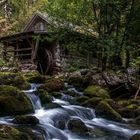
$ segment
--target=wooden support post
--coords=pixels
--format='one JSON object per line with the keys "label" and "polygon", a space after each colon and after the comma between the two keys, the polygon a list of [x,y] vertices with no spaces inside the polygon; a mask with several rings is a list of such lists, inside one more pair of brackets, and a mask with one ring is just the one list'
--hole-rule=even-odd
{"label": "wooden support post", "polygon": [[34,49],[32,49],[32,63],[34,61],[37,55],[37,53],[39,45],[40,36],[41,35],[37,36],[36,43]]}
{"label": "wooden support post", "polygon": [[3,58],[6,62],[8,60],[7,57],[7,51],[8,43],[6,43],[5,47],[4,45],[3,54]]}
{"label": "wooden support post", "polygon": [[136,99],[140,91],[140,84],[139,87],[134,97],[134,99]]}

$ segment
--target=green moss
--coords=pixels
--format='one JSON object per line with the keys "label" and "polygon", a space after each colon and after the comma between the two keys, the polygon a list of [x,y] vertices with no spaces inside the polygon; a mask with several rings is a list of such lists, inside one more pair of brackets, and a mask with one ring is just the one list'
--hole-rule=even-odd
{"label": "green moss", "polygon": [[70,84],[74,85],[74,86],[79,88],[83,86],[83,84],[84,78],[83,80],[82,76],[78,75],[73,75],[69,77],[68,82]]}
{"label": "green moss", "polygon": [[0,72],[0,85],[9,85],[14,86],[20,89],[29,89],[30,88],[30,84],[25,80],[24,76],[20,73],[15,73],[5,72],[7,73],[3,72]]}
{"label": "green moss", "polygon": [[45,76],[39,74],[39,72],[35,71],[36,72],[32,72],[24,74],[25,77],[28,82],[33,83],[44,83],[46,79]]}
{"label": "green moss", "polygon": [[52,102],[51,96],[47,94],[49,93],[48,92],[42,89],[38,89],[35,93],[37,95],[38,95],[41,101],[42,106],[47,106],[45,105]]}
{"label": "green moss", "polygon": [[12,86],[0,85],[0,116],[11,115],[16,115],[21,114],[32,113],[33,111],[32,105],[30,101],[25,94],[26,93],[24,93],[20,91],[15,87]]}
{"label": "green moss", "polygon": [[45,83],[45,85],[44,83],[41,87],[40,85],[40,89],[43,89],[49,92],[59,91],[63,89],[64,85],[64,79],[63,78],[59,78],[51,77],[52,78],[48,78]]}
{"label": "green moss", "polygon": [[83,106],[95,108],[102,99],[103,98],[96,97],[94,97],[92,98],[88,100],[87,100],[81,104]]}
{"label": "green moss", "polygon": [[107,102],[103,101],[102,101],[97,105],[96,110],[96,114],[102,117],[113,120],[121,121],[122,119],[121,115],[112,108]]}
{"label": "green moss", "polygon": [[133,104],[129,105],[125,108],[133,109],[137,109],[137,105]]}
{"label": "green moss", "polygon": [[89,99],[89,97],[85,96],[79,96],[81,97],[77,97],[76,100],[78,103],[82,103]]}
{"label": "green moss", "polygon": [[110,98],[110,97],[107,90],[101,87],[101,86],[91,85],[93,86],[89,86],[85,89],[84,94],[85,96],[92,97],[99,97],[105,99],[106,98]]}
{"label": "green moss", "polygon": [[4,125],[0,125],[0,139],[3,140],[32,140],[32,138],[26,133],[24,133],[15,128],[11,126]]}

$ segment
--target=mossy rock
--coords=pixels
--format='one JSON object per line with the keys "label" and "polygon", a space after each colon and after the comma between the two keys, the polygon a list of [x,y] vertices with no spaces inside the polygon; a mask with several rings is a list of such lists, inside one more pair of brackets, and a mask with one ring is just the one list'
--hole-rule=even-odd
{"label": "mossy rock", "polygon": [[134,111],[133,109],[124,107],[125,108],[122,108],[118,109],[118,111],[121,115],[122,117],[127,118],[135,118],[136,117],[135,113],[135,109]]}
{"label": "mossy rock", "polygon": [[140,140],[140,134],[136,134],[132,136],[131,136],[129,140]]}
{"label": "mossy rock", "polygon": [[45,108],[48,109],[49,109],[62,108],[62,106],[56,103],[48,103]]}
{"label": "mossy rock", "polygon": [[121,115],[117,112],[105,101],[102,101],[97,105],[96,110],[96,114],[99,116],[109,119],[118,121],[122,121],[122,119]]}
{"label": "mossy rock", "polygon": [[34,93],[38,96],[39,96],[42,106],[46,106],[47,104],[52,102],[52,98],[48,93],[48,92],[42,89],[36,89],[38,90]]}
{"label": "mossy rock", "polygon": [[64,79],[60,78],[51,77],[47,79],[45,83],[45,85],[44,83],[41,87],[40,85],[40,89],[43,89],[49,92],[58,91],[62,90],[64,87]]}
{"label": "mossy rock", "polygon": [[40,73],[36,71],[34,72],[27,73],[23,76],[25,76],[28,82],[33,83],[45,83],[46,79],[46,77],[40,74]]}
{"label": "mossy rock", "polygon": [[39,120],[34,116],[27,116],[21,115],[23,116],[16,116],[12,122],[18,124],[25,124],[30,125],[28,124],[32,125],[36,125],[39,124]]}
{"label": "mossy rock", "polygon": [[20,91],[15,87],[6,85],[0,85],[0,116],[13,115],[17,115],[24,114],[33,113],[33,109],[32,105],[30,101],[25,94],[26,93],[24,93]]}
{"label": "mossy rock", "polygon": [[0,140],[34,140],[30,137],[31,136],[26,133],[22,132],[15,128],[11,126],[4,125],[0,125]]}
{"label": "mossy rock", "polygon": [[75,100],[79,103],[82,103],[88,100],[90,98],[86,96],[79,96],[81,97],[77,97]]}
{"label": "mossy rock", "polygon": [[140,125],[140,114],[135,120],[137,125]]}
{"label": "mossy rock", "polygon": [[82,106],[95,108],[102,99],[103,98],[98,97],[94,97],[92,98],[87,100],[81,104]]}
{"label": "mossy rock", "polygon": [[73,132],[81,135],[85,135],[86,133],[87,131],[88,133],[88,130],[86,126],[80,119],[76,118],[69,120],[68,124],[67,125],[68,129]]}
{"label": "mossy rock", "polygon": [[81,75],[78,74],[74,74],[70,76],[68,80],[68,83],[75,86],[75,87],[79,88],[83,86],[83,82],[84,80]]}
{"label": "mossy rock", "polygon": [[118,111],[123,117],[128,118],[135,118],[139,116],[140,112],[140,100],[130,99],[128,100],[121,100],[117,102],[118,106]]}
{"label": "mossy rock", "polygon": [[60,92],[51,92],[48,94],[56,98],[61,98],[62,96]]}
{"label": "mossy rock", "polygon": [[94,85],[90,85],[92,86],[88,86],[84,91],[84,95],[92,98],[93,97],[99,97],[105,99],[111,98],[110,97],[108,91],[100,86]]}
{"label": "mossy rock", "polygon": [[30,88],[30,84],[25,80],[24,76],[20,73],[16,73],[4,72],[0,72],[0,85],[9,85],[14,86],[18,88],[23,90],[28,89]]}
{"label": "mossy rock", "polygon": [[73,97],[79,97],[79,94],[77,93],[73,90],[67,90],[62,92],[65,94]]}

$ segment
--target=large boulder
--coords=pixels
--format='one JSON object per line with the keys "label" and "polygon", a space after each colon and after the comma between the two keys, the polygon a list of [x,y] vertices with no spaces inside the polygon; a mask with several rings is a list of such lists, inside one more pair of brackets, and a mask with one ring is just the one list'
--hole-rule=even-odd
{"label": "large boulder", "polygon": [[18,88],[23,90],[31,88],[30,87],[30,85],[25,79],[22,75],[21,73],[16,73],[4,72],[0,72],[0,85],[9,85],[14,86]]}
{"label": "large boulder", "polygon": [[84,91],[84,95],[88,97],[92,97],[90,98],[95,97],[99,97],[104,99],[109,98],[110,98],[108,91],[104,88],[100,86],[94,85],[90,85],[92,86],[88,86]]}
{"label": "large boulder", "polygon": [[105,118],[117,121],[122,121],[122,118],[120,114],[116,111],[105,101],[101,101],[96,107],[96,111],[95,111],[98,117],[99,116],[104,117]]}
{"label": "large boulder", "polygon": [[131,136],[129,140],[140,140],[140,134],[136,134],[132,136]]}
{"label": "large boulder", "polygon": [[53,109],[58,108],[62,108],[62,106],[56,103],[49,103],[46,105],[46,109]]}
{"label": "large boulder", "polygon": [[35,125],[39,124],[39,120],[34,116],[26,116],[22,115],[20,116],[16,116],[12,122],[18,124],[29,124],[27,125],[31,124],[29,125]]}
{"label": "large boulder", "polygon": [[35,93],[40,99],[42,106],[46,106],[47,104],[52,102],[52,98],[48,93],[46,90],[41,89],[37,89],[37,91],[35,91]]}
{"label": "large boulder", "polygon": [[46,79],[46,77],[40,74],[38,73],[40,72],[35,71],[34,72],[26,73],[24,75],[27,81],[31,83],[45,83]]}
{"label": "large boulder", "polygon": [[82,105],[82,106],[95,108],[102,99],[103,98],[98,97],[94,97],[92,98],[87,100],[80,104]]}
{"label": "large boulder", "polygon": [[32,105],[30,101],[25,94],[26,93],[24,93],[20,91],[15,87],[6,85],[0,85],[0,116],[13,115],[18,115],[22,114],[33,113],[33,109]]}
{"label": "large boulder", "polygon": [[68,124],[66,125],[68,125],[68,129],[71,131],[76,133],[79,134],[85,135],[88,131],[87,127],[86,126],[80,119],[75,118],[70,120],[69,120]]}
{"label": "large boulder", "polygon": [[69,76],[68,83],[75,86],[75,87],[80,88],[82,87],[84,79],[83,78],[80,72],[74,72],[73,74]]}
{"label": "large boulder", "polygon": [[43,89],[49,92],[58,91],[62,90],[64,87],[64,79],[63,78],[59,78],[51,77],[49,78],[48,76],[48,78],[45,83],[45,85],[44,83],[41,87],[40,85],[40,89]]}
{"label": "large boulder", "polygon": [[130,68],[129,70],[121,71],[114,71],[112,70],[104,71],[102,75],[103,78],[111,92],[110,93],[111,97],[116,98],[127,98],[131,97],[133,93],[135,93],[138,87],[139,80],[138,80],[137,76],[130,71]]}
{"label": "large boulder", "polygon": [[0,125],[0,140],[32,140],[32,139],[29,134],[23,132],[11,126],[4,125]]}
{"label": "large boulder", "polygon": [[81,104],[89,99],[89,97],[85,96],[79,96],[81,97],[77,97],[75,98],[76,102],[80,103]]}
{"label": "large boulder", "polygon": [[118,112],[123,116],[121,117],[130,118],[135,118],[139,116],[140,112],[140,100],[136,99],[138,100],[132,99],[128,99],[130,100],[121,100],[117,102],[118,106]]}

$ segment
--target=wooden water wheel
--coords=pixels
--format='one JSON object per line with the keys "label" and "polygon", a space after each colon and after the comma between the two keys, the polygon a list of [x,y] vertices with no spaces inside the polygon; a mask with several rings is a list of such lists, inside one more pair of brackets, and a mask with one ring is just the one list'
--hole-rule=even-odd
{"label": "wooden water wheel", "polygon": [[52,68],[53,64],[53,58],[52,54],[50,50],[44,49],[45,50],[41,51],[41,54],[39,56],[38,67],[38,71],[42,74],[47,74],[51,73]]}

